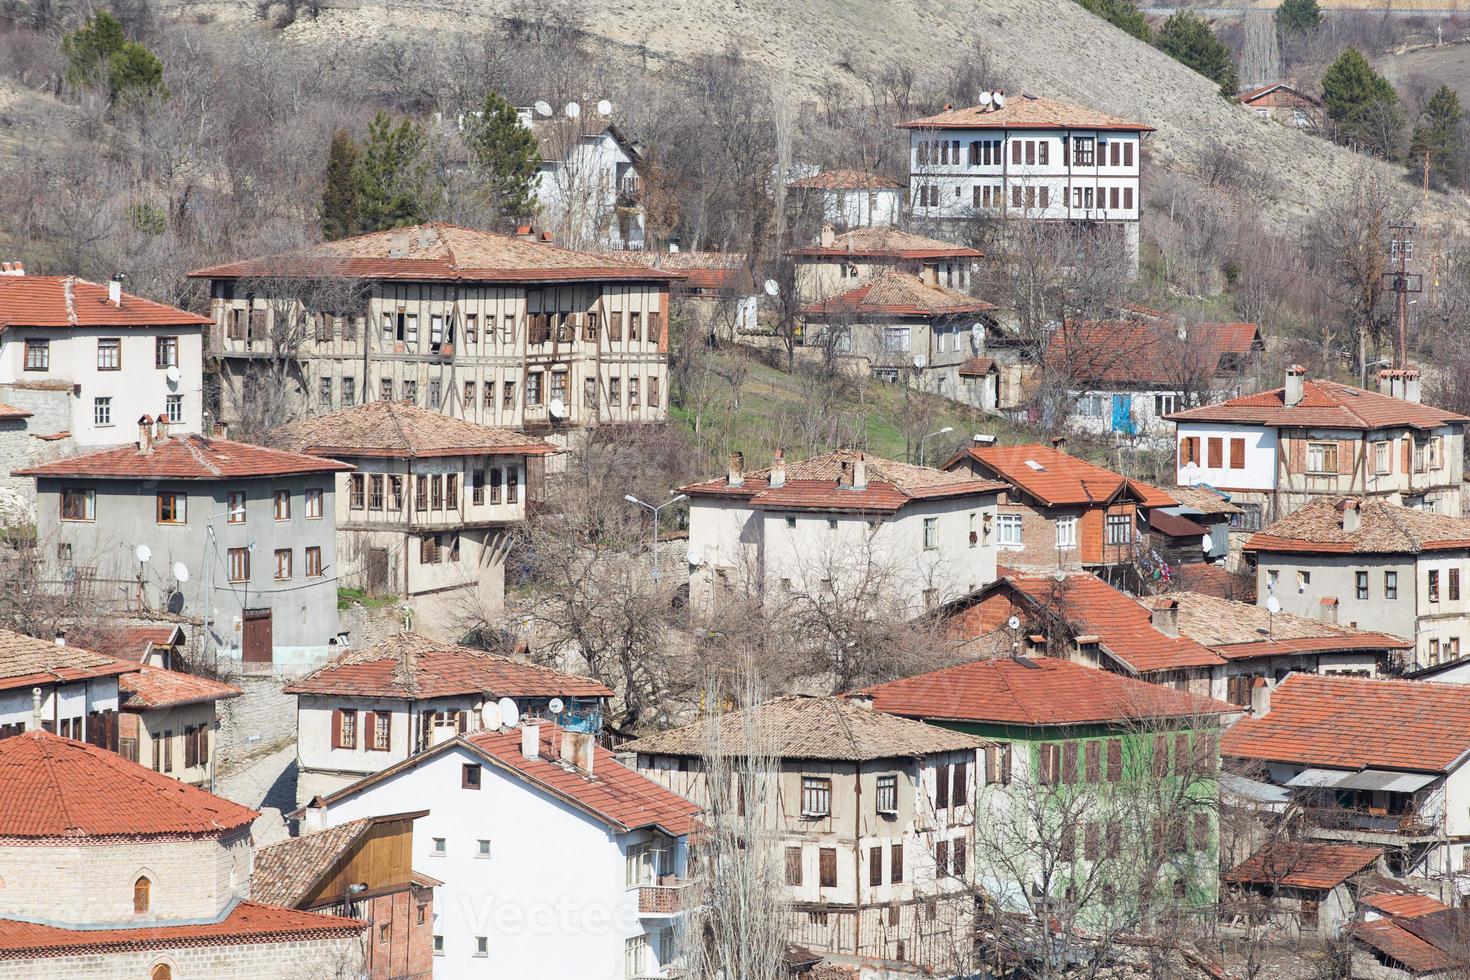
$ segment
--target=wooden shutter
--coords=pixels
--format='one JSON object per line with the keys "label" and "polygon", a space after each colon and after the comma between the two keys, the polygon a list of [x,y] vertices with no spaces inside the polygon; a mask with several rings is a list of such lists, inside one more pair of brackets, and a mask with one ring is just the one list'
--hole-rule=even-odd
{"label": "wooden shutter", "polygon": [[959,807],[966,805],[968,798],[968,762],[962,761],[954,764],[951,798],[952,806]]}
{"label": "wooden shutter", "polygon": [[1162,734],[1154,736],[1152,756],[1152,769],[1154,777],[1162,777],[1168,774],[1169,750],[1167,737]]}
{"label": "wooden shutter", "polygon": [[368,711],[364,713],[363,743],[360,748],[369,751],[375,750],[375,739],[374,739],[376,720],[376,712],[372,711]]}
{"label": "wooden shutter", "polygon": [[936,767],[935,778],[935,809],[945,809],[949,807],[950,785],[950,768],[947,764]]}
{"label": "wooden shutter", "polygon": [[1101,743],[1094,740],[1086,743],[1085,750],[1085,778],[1088,783],[1100,782],[1101,776]]}
{"label": "wooden shutter", "polygon": [[1078,746],[1075,741],[1068,741],[1062,747],[1062,762],[1061,783],[1070,784],[1077,782],[1077,762]]}
{"label": "wooden shutter", "polygon": [[431,711],[423,711],[421,714],[421,723],[419,737],[419,744],[420,748],[426,748],[431,744],[432,738],[432,730],[434,713]]}
{"label": "wooden shutter", "polygon": [[197,764],[195,758],[196,744],[194,738],[194,732],[195,730],[193,726],[187,726],[184,730],[184,764],[185,768],[192,768]]}
{"label": "wooden shutter", "polygon": [[785,875],[786,885],[798,886],[802,884],[802,863],[803,849],[799,846],[788,846],[785,850]]}
{"label": "wooden shutter", "polygon": [[951,863],[952,873],[956,876],[963,876],[966,871],[966,846],[963,838],[957,838],[952,842],[951,855]]}
{"label": "wooden shutter", "polygon": [[1235,469],[1242,469],[1245,465],[1245,442],[1244,438],[1231,438],[1230,443],[1230,468]]}
{"label": "wooden shutter", "polygon": [[1223,441],[1221,437],[1210,437],[1207,444],[1208,452],[1208,467],[1217,469],[1222,467],[1223,463]]}
{"label": "wooden shutter", "polygon": [[947,841],[943,840],[939,840],[935,842],[934,849],[936,868],[936,874],[941,876],[949,874],[949,846]]}
{"label": "wooden shutter", "polygon": [[338,749],[342,747],[341,738],[342,717],[340,708],[333,708],[331,718],[331,748]]}
{"label": "wooden shutter", "polygon": [[1339,440],[1338,455],[1338,472],[1342,475],[1350,475],[1354,472],[1353,459],[1353,452],[1355,440]]}
{"label": "wooden shutter", "polygon": [[1084,859],[1088,861],[1097,861],[1101,855],[1102,849],[1102,834],[1100,825],[1096,823],[1087,823],[1084,832]]}
{"label": "wooden shutter", "polygon": [[837,864],[836,857],[837,853],[835,848],[819,848],[819,887],[837,887]]}
{"label": "wooden shutter", "polygon": [[1289,451],[1290,471],[1299,474],[1304,473],[1306,469],[1306,439],[1297,437],[1293,437],[1290,441]]}
{"label": "wooden shutter", "polygon": [[890,846],[890,883],[901,883],[904,878],[904,852],[902,843],[895,843]]}
{"label": "wooden shutter", "polygon": [[1122,775],[1122,744],[1120,739],[1110,739],[1107,748],[1107,778],[1109,782],[1118,782]]}
{"label": "wooden shutter", "polygon": [[1175,734],[1174,743],[1173,771],[1177,774],[1187,774],[1190,769],[1190,749],[1189,736],[1183,733]]}
{"label": "wooden shutter", "polygon": [[1407,474],[1412,472],[1412,437],[1405,436],[1402,443],[1402,454],[1401,452],[1402,465],[1401,472]]}
{"label": "wooden shutter", "polygon": [[875,887],[883,884],[883,849],[882,845],[870,846],[869,861],[869,885]]}

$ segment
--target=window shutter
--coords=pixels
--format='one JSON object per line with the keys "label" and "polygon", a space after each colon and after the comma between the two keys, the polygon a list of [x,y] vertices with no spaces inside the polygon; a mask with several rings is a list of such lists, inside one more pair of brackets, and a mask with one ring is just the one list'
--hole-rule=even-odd
{"label": "window shutter", "polygon": [[1350,475],[1354,472],[1353,459],[1353,452],[1355,440],[1339,440],[1338,469],[1340,475]]}
{"label": "window shutter", "polygon": [[341,726],[342,720],[341,713],[341,709],[333,708],[331,718],[331,748],[336,749],[341,748]]}
{"label": "window shutter", "polygon": [[1230,467],[1233,469],[1242,469],[1245,465],[1245,440],[1242,438],[1232,438],[1230,441]]}
{"label": "window shutter", "polygon": [[359,747],[370,752],[375,749],[376,713],[372,711],[366,711],[364,715],[363,744]]}
{"label": "window shutter", "polygon": [[1107,777],[1109,782],[1117,782],[1121,779],[1122,771],[1122,750],[1121,739],[1110,739],[1107,748],[1108,759],[1107,764],[1108,773]]}
{"label": "window shutter", "polygon": [[964,806],[968,799],[968,762],[960,761],[953,766],[953,780],[951,796],[952,805],[958,807]]}
{"label": "window shutter", "polygon": [[1077,782],[1077,743],[1073,741],[1065,743],[1062,747],[1062,764],[1061,783],[1070,784]]}
{"label": "window shutter", "polygon": [[1210,437],[1207,444],[1208,452],[1208,467],[1217,469],[1222,467],[1223,443],[1221,437]]}
{"label": "window shutter", "polygon": [[950,768],[947,764],[936,767],[935,776],[935,809],[945,809],[949,807],[950,785]]}
{"label": "window shutter", "polygon": [[1402,461],[1401,472],[1408,474],[1412,471],[1412,438],[1406,435],[1402,443],[1402,450],[1401,457]]}
{"label": "window shutter", "polygon": [[819,848],[819,887],[837,887],[837,875],[836,848]]}

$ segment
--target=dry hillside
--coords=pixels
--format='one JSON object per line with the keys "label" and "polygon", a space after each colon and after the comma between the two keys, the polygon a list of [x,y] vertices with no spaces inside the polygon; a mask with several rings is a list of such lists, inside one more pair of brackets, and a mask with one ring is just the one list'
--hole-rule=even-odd
{"label": "dry hillside", "polygon": [[[1398,179],[1402,170],[1257,119],[1218,96],[1214,84],[1066,0],[720,0],[580,0],[576,7],[594,32],[661,60],[734,47],[769,67],[794,89],[811,91],[831,78],[857,89],[863,68],[900,57],[919,67],[940,65],[978,44],[993,66],[1015,88],[1051,94],[1147,122],[1159,128],[1151,144],[1155,162],[1194,173],[1222,145],[1258,171],[1273,176],[1276,186],[1266,211],[1279,224],[1303,212],[1317,195],[1352,185],[1367,167]],[[325,11],[317,20],[300,20],[285,32],[293,42],[328,49],[396,34],[493,30],[495,18],[510,8],[510,0],[421,0],[381,3],[358,0],[325,0]],[[165,0],[161,9],[211,13],[224,19],[254,17],[254,3]],[[1452,215],[1456,223],[1470,224],[1470,209],[1462,202],[1435,197],[1430,206]],[[970,101],[976,93],[956,93],[955,102]]]}

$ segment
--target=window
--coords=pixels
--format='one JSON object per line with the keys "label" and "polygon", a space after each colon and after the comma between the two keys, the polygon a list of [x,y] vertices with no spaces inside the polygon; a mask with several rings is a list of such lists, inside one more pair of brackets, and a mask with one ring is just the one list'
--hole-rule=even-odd
{"label": "window", "polygon": [[25,344],[25,370],[34,371],[49,371],[49,340],[37,339],[26,339]]}
{"label": "window", "polygon": [[465,762],[462,766],[462,773],[461,788],[469,790],[479,790],[481,786],[481,768],[479,764]]}
{"label": "window", "polygon": [[1133,522],[1130,514],[1108,514],[1106,518],[1106,544],[1111,545],[1126,545],[1131,543]]}
{"label": "window", "polygon": [[[445,946],[444,935],[433,935],[433,954],[436,956],[443,956],[445,951]],[[420,906],[421,910],[424,907]]]}
{"label": "window", "polygon": [[479,957],[488,957],[488,937],[482,936],[476,936],[476,948],[474,956]]}
{"label": "window", "polygon": [[432,409],[436,409],[440,408],[442,400],[442,383],[440,379],[435,378],[429,380],[428,395],[428,407]]}
{"label": "window", "polygon": [[1430,570],[1428,573],[1428,597],[1430,602],[1437,602],[1440,598],[1440,576],[1438,570]]}
{"label": "window", "polygon": [[310,578],[321,577],[323,573],[321,546],[309,546],[304,549],[305,559],[305,575]]}
{"label": "window", "polygon": [[274,510],[274,520],[279,521],[285,521],[290,519],[290,504],[291,496],[289,490],[277,490],[273,492]]}
{"label": "window", "polygon": [[477,469],[472,472],[471,484],[472,488],[472,505],[483,505],[485,501],[485,471],[482,469]]}
{"label": "window", "polygon": [[1178,396],[1174,393],[1159,393],[1154,395],[1154,414],[1158,417],[1162,417],[1175,411],[1178,406]]}
{"label": "window", "polygon": [[430,479],[430,507],[434,510],[439,510],[443,509],[443,476],[440,474],[434,474]]}
{"label": "window", "polygon": [[323,515],[323,490],[319,488],[312,488],[304,491],[305,515],[307,519],[320,519]]}
{"label": "window", "polygon": [[333,748],[353,749],[357,748],[357,709],[337,709],[334,729],[335,737]]}
{"label": "window", "polygon": [[824,848],[819,848],[819,886],[825,888],[833,888],[837,886],[837,852],[835,848]]}
{"label": "window", "polygon": [[785,881],[788,886],[801,886],[803,877],[803,849],[799,846],[787,846],[785,850]]}
{"label": "window", "polygon": [[1261,504],[1253,503],[1239,503],[1240,513],[1231,516],[1230,521],[1231,528],[1237,530],[1260,530],[1263,522],[1263,508]]}
{"label": "window", "polygon": [[161,492],[156,495],[156,523],[160,524],[181,525],[186,523],[186,495],[182,493],[170,492]]}
{"label": "window", "polygon": [[502,410],[508,413],[513,411],[516,403],[515,388],[515,381],[507,380],[502,383]]}
{"label": "window", "polygon": [[995,743],[985,749],[986,770],[985,775],[987,784],[994,785],[1009,785],[1011,781],[1011,764],[1012,752],[1010,743]]}
{"label": "window", "polygon": [[999,514],[996,519],[997,544],[1003,546],[1011,546],[1018,547],[1022,545],[1022,516],[1018,514]]}
{"label": "window", "polygon": [[1068,549],[1075,548],[1077,543],[1076,533],[1077,529],[1077,517],[1066,517],[1056,520],[1056,545],[1058,549]]}
{"label": "window", "polygon": [[1390,473],[1390,462],[1391,458],[1390,443],[1386,441],[1381,441],[1373,443],[1374,474],[1383,475]]}
{"label": "window", "polygon": [[380,399],[391,401],[394,397],[394,383],[392,379],[386,378],[380,379]]}
{"label": "window", "polygon": [[1199,465],[1202,461],[1200,451],[1200,437],[1181,437],[1179,445],[1179,464],[1181,468],[1190,464]]}
{"label": "window", "polygon": [[431,856],[436,856],[441,857],[447,855],[447,842],[445,838],[441,837],[435,837],[431,839]]}
{"label": "window", "polygon": [[166,417],[170,423],[183,423],[183,396],[176,394],[166,396]]}
{"label": "window", "polygon": [[322,377],[319,382],[319,405],[322,407],[332,407],[333,387],[332,377]]}
{"label": "window", "polygon": [[1316,473],[1336,473],[1338,469],[1338,442],[1323,442],[1309,443],[1307,449],[1307,467],[1309,472]]}
{"label": "window", "polygon": [[608,378],[608,400],[611,408],[621,408],[621,378],[614,376]]}
{"label": "window", "polygon": [[472,381],[465,381],[463,388],[463,407],[467,410],[476,405],[477,401],[476,387],[476,382]]}
{"label": "window", "polygon": [[1359,600],[1369,600],[1369,573],[1365,570],[1360,570],[1355,572],[1355,580],[1356,598]]}
{"label": "window", "polygon": [[477,842],[477,850],[475,855],[477,859],[487,859],[491,857],[491,841],[487,839],[479,839]]}
{"label": "window", "polygon": [[94,424],[98,426],[112,426],[112,397],[96,397],[94,401]]}
{"label": "window", "polygon": [[1460,599],[1460,570],[1457,568],[1452,568],[1448,570],[1448,597],[1450,601],[1456,601]]}
{"label": "window", "polygon": [[493,467],[490,471],[490,505],[497,505],[501,503],[502,495],[501,491],[502,483],[502,470],[498,467]]}
{"label": "window", "polygon": [[230,548],[228,552],[228,571],[229,581],[233,583],[241,583],[248,582],[250,578],[250,553],[248,548]]}
{"label": "window", "polygon": [[1298,570],[1296,574],[1297,582],[1297,592],[1304,593],[1306,589],[1311,583],[1311,573],[1308,571]]}
{"label": "window", "polygon": [[1074,155],[1074,165],[1085,166],[1093,166],[1095,159],[1095,139],[1090,137],[1075,137],[1073,141]]}
{"label": "window", "polygon": [[90,489],[64,488],[61,494],[61,520],[66,521],[95,521],[95,491]]}
{"label": "window", "polygon": [[637,376],[632,376],[627,379],[628,385],[628,408],[631,410],[639,408],[641,403],[639,386],[640,380]]}
{"label": "window", "polygon": [[910,350],[910,328],[906,326],[884,326],[883,331],[883,351],[888,352],[906,352]]}
{"label": "window", "polygon": [[1211,468],[1220,469],[1223,465],[1223,440],[1219,437],[1209,437],[1207,440],[1207,465]]}
{"label": "window", "polygon": [[404,480],[402,476],[393,475],[388,478],[389,505],[394,513],[401,513],[404,508]]}
{"label": "window", "polygon": [[904,873],[904,852],[902,843],[890,844],[890,865],[889,880],[891,884],[902,882]]}
{"label": "window", "polygon": [[949,849],[949,842],[945,840],[937,840],[934,845],[934,852],[937,876],[947,876],[950,870]]}
{"label": "window", "polygon": [[350,475],[349,482],[349,509],[354,510],[362,510],[365,505],[365,475],[360,473]]}
{"label": "window", "polygon": [[831,814],[831,779],[823,777],[803,777],[802,782],[801,815],[807,817],[824,817]]}
{"label": "window", "polygon": [[897,812],[897,775],[892,774],[878,776],[876,794],[876,811],[881,814]]}
{"label": "window", "polygon": [[923,548],[926,550],[934,550],[938,548],[937,517],[927,517],[923,519]]}
{"label": "window", "polygon": [[402,396],[403,400],[417,405],[417,395],[418,385],[417,380],[404,380],[402,384]]}
{"label": "window", "polygon": [[531,406],[538,406],[542,404],[542,382],[543,376],[542,372],[529,372],[526,379],[526,405]]}
{"label": "window", "polygon": [[519,475],[520,470],[513,466],[506,469],[506,503],[510,504],[514,504],[518,502]]}
{"label": "window", "polygon": [[116,371],[121,369],[121,349],[120,338],[99,338],[97,342],[97,371]]}
{"label": "window", "polygon": [[624,977],[631,979],[645,976],[648,972],[645,966],[649,956],[650,948],[647,935],[641,934],[625,940],[624,969]]}
{"label": "window", "polygon": [[275,571],[274,578],[278,581],[288,580],[292,578],[292,549],[276,549],[274,553],[275,563]]}
{"label": "window", "polygon": [[1390,600],[1396,600],[1398,597],[1398,580],[1396,571],[1385,571],[1384,576],[1384,598]]}
{"label": "window", "polygon": [[172,967],[166,963],[161,963],[154,966],[150,974],[150,980],[173,980],[173,976]]}
{"label": "window", "polygon": [[151,881],[145,876],[140,876],[134,881],[133,892],[133,909],[135,914],[147,913],[150,909],[151,903]]}

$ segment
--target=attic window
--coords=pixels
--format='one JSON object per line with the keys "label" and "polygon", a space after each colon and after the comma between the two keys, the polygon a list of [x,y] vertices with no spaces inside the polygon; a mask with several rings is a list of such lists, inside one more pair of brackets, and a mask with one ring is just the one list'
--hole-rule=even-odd
{"label": "attic window", "polygon": [[1025,463],[1030,469],[1037,471],[1044,471],[1045,467],[1036,461],[1028,458]]}

